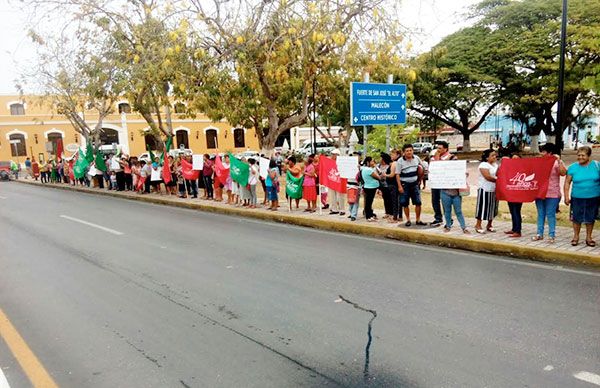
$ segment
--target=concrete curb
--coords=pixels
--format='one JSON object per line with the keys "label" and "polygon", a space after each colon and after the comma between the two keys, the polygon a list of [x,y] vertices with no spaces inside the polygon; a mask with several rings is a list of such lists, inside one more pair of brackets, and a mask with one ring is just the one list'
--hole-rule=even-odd
{"label": "concrete curb", "polygon": [[327,219],[304,218],[282,212],[271,212],[259,210],[250,211],[246,209],[213,205],[204,203],[171,201],[165,198],[160,198],[115,192],[62,185],[47,184],[43,186],[39,183],[24,181],[16,181],[17,183],[81,192],[90,194],[103,195],[149,203],[179,207],[214,213],[239,216],[318,229],[366,236],[392,239],[401,241],[459,249],[476,252],[506,255],[512,257],[559,264],[596,266],[600,268],[600,257],[583,253],[563,251],[558,251],[546,248],[522,246],[495,241],[485,241],[456,236],[424,233],[414,230],[388,228],[376,225],[370,225],[358,224]]}

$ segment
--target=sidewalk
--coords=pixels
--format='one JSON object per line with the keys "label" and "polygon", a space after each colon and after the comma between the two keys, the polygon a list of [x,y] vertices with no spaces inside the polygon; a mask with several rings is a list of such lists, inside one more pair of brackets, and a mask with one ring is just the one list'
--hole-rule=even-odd
{"label": "sidewalk", "polygon": [[[62,184],[42,184],[36,181],[20,179],[18,183],[117,197],[151,203],[175,206],[223,214],[236,215],[314,228],[375,237],[381,237],[416,243],[510,256],[539,261],[568,264],[600,266],[600,247],[591,248],[586,246],[583,238],[577,247],[571,246],[572,228],[557,227],[557,238],[553,245],[546,240],[531,242],[531,236],[535,235],[536,229],[534,224],[523,223],[523,237],[514,239],[507,236],[502,232],[511,228],[510,222],[494,221],[495,233],[478,234],[471,228],[471,234],[465,236],[457,225],[451,232],[444,232],[442,227],[416,226],[406,227],[402,224],[389,224],[386,220],[370,223],[360,216],[357,221],[352,222],[344,216],[330,215],[326,209],[323,214],[303,212],[303,206],[290,212],[284,202],[277,212],[260,209],[248,209],[200,199],[183,199],[173,196],[150,194],[141,195],[129,192],[120,192]],[[423,220],[433,219],[432,215],[424,215]],[[582,230],[582,237],[586,236]],[[595,236],[600,235],[597,230]],[[471,219],[467,223],[472,224]]]}

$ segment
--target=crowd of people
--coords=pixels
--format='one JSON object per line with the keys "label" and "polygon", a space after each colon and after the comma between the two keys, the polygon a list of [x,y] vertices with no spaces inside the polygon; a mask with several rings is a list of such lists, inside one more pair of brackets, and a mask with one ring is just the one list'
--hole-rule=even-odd
{"label": "crowd of people", "polygon": [[[157,158],[148,162],[124,155],[107,155],[105,172],[95,168],[93,162],[84,177],[75,180],[72,161],[50,161],[34,168],[26,163],[28,173],[37,179],[40,175],[42,182],[61,182],[120,191],[132,191],[142,194],[152,193],[197,198],[203,189],[202,199],[221,202],[240,207],[258,208],[258,186],[262,187],[262,205],[271,212],[280,209],[279,198],[285,193],[289,210],[299,209],[301,199],[307,202],[304,212],[327,210],[330,215],[346,216],[353,222],[359,218],[359,203],[363,199],[363,215],[368,222],[379,221],[372,204],[379,191],[385,208],[382,218],[393,224],[413,225],[411,204],[414,208],[414,225],[428,225],[421,219],[421,192],[427,181],[429,162],[456,160],[446,142],[440,141],[431,159],[421,160],[411,144],[380,154],[378,160],[368,155],[361,161],[359,156],[359,171],[355,178],[346,178],[346,189],[337,191],[319,184],[319,166],[321,155],[310,155],[304,160],[298,160],[293,154],[284,159],[278,154],[271,158],[266,175],[261,177],[258,158],[241,158],[241,162],[249,166],[247,184],[241,185],[233,179],[229,171],[231,164],[230,155],[218,156],[203,155],[203,167],[196,180],[188,176],[193,156],[168,156],[164,162]],[[588,146],[577,149],[577,162],[567,167],[561,159],[554,145],[549,143],[541,146],[541,158],[550,156],[556,159],[550,174],[547,192],[535,200],[537,212],[537,231],[532,240],[539,241],[544,239],[547,224],[547,241],[552,244],[556,238],[556,215],[561,199],[570,207],[570,219],[573,225],[572,246],[579,245],[582,225],[585,225],[585,244],[591,247],[597,246],[592,235],[600,200],[600,163],[591,159],[592,150]],[[499,159],[496,150],[488,149],[483,152],[478,169],[478,182],[474,231],[483,234],[496,232],[493,223],[498,214],[498,200],[496,196],[496,180],[504,158],[520,158],[518,152]],[[471,234],[462,211],[463,198],[471,193],[469,187],[461,189],[431,189],[431,203],[434,214],[429,226],[434,227],[442,225],[446,232],[451,230],[456,219],[463,233]],[[522,237],[522,203],[508,202],[512,224],[511,230],[504,231],[512,238]],[[282,177],[289,173],[287,180],[301,178],[301,195],[292,195],[281,189]],[[334,161],[340,154],[340,149],[334,149],[328,157]],[[561,188],[561,177],[565,177],[564,184]]]}

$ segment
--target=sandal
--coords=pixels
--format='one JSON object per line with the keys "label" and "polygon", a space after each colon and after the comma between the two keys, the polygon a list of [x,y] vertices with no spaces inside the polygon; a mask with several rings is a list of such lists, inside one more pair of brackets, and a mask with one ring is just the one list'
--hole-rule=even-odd
{"label": "sandal", "polygon": [[552,244],[555,243],[555,238],[553,237],[551,237],[548,239],[548,243]]}
{"label": "sandal", "polygon": [[586,245],[589,247],[594,247],[596,246],[596,242],[593,240],[586,240]]}
{"label": "sandal", "polygon": [[410,227],[412,225],[411,221],[407,221],[405,224],[406,227]]}
{"label": "sandal", "polygon": [[416,221],[416,225],[421,226],[426,226],[427,224],[421,221]]}
{"label": "sandal", "polygon": [[493,227],[490,227],[486,228],[486,230],[492,233],[496,232],[496,228],[495,230]]}
{"label": "sandal", "polygon": [[476,229],[478,228],[475,229],[476,233],[481,234],[485,234],[485,230],[483,229]]}
{"label": "sandal", "polygon": [[537,235],[533,237],[530,239],[533,241],[538,241],[543,240],[543,236],[539,235]]}
{"label": "sandal", "polygon": [[574,239],[572,240],[571,241],[571,245],[573,246],[577,246],[579,242],[578,239]]}

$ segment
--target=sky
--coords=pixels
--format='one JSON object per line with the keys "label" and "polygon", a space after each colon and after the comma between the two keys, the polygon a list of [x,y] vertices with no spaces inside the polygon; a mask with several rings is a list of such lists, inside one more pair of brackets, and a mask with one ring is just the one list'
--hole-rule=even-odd
{"label": "sky", "polygon": [[[415,51],[422,53],[437,43],[444,37],[468,25],[468,21],[465,21],[464,14],[469,6],[476,4],[480,0],[401,0],[400,9],[401,23],[410,30],[415,32],[411,39]],[[26,15],[20,12],[15,6],[16,0],[0,0],[0,94],[16,94],[15,81],[23,73],[34,58],[34,47],[27,36]]]}

